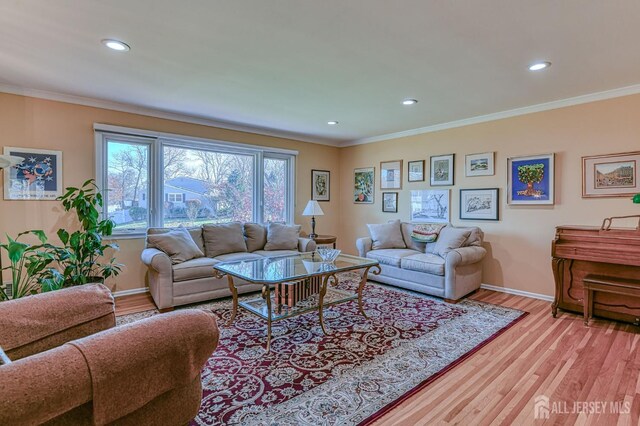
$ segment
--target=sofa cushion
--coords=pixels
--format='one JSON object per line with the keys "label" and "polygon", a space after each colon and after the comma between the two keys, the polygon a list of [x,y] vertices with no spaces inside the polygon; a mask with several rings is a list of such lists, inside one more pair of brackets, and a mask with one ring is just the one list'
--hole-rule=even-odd
{"label": "sofa cushion", "polygon": [[263,249],[267,251],[280,250],[297,250],[299,234],[300,234],[301,226],[297,225],[290,226],[272,222],[267,224],[267,241]]}
{"label": "sofa cushion", "polygon": [[213,266],[220,261],[206,257],[202,257],[180,263],[173,266],[173,278],[174,282],[178,282],[210,277],[214,277],[214,271]]}
{"label": "sofa cushion", "polygon": [[382,249],[405,248],[407,247],[402,236],[401,228],[399,219],[391,222],[383,224],[367,224],[368,229],[372,240],[372,249],[375,250]]}
{"label": "sofa cushion", "polygon": [[202,257],[205,255],[196,244],[188,230],[182,226],[165,233],[152,234],[147,236],[147,244],[156,248],[164,252],[170,257],[173,264],[178,264],[196,258]]}
{"label": "sofa cushion", "polygon": [[400,267],[402,258],[410,255],[421,254],[418,251],[409,249],[380,249],[369,251],[365,257],[376,260],[380,263],[389,265],[397,267]]}
{"label": "sofa cushion", "polygon": [[203,227],[203,233],[206,255],[213,258],[223,254],[229,253],[246,252],[247,248],[245,241],[243,227],[242,223],[238,222],[220,224],[205,224]]}
{"label": "sofa cushion", "polygon": [[461,248],[471,233],[471,229],[465,228],[455,228],[451,226],[443,228],[434,247],[434,253],[444,258],[451,250]]}
{"label": "sofa cushion", "polygon": [[244,232],[247,250],[249,252],[253,252],[257,250],[263,250],[265,245],[267,241],[267,231],[266,227],[260,224],[256,223],[244,223]]}
{"label": "sofa cushion", "polygon": [[444,276],[445,260],[438,255],[421,253],[401,258],[401,268],[404,269]]}
{"label": "sofa cushion", "polygon": [[217,256],[215,259],[220,261],[227,262],[243,261],[261,259],[264,257],[254,253],[241,252],[236,253],[229,253]]}
{"label": "sofa cushion", "polygon": [[269,251],[263,250],[259,250],[252,253],[258,255],[268,258],[270,258],[288,256],[298,255],[301,253],[296,250],[275,250]]}
{"label": "sofa cushion", "polygon": [[[186,228],[194,241],[202,253],[205,253],[204,243],[202,233],[202,227],[198,226],[199,227],[188,227]],[[148,228],[147,233],[148,236],[151,235],[161,234],[170,232],[175,228],[163,228],[151,227],[153,228]],[[147,248],[159,248],[150,244],[147,239]]]}

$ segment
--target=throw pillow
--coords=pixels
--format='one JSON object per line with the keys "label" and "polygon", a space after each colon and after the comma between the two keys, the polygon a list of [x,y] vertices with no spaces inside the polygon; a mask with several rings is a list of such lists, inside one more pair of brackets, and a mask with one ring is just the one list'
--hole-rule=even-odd
{"label": "throw pillow", "polygon": [[290,226],[272,222],[267,224],[267,241],[263,249],[268,251],[275,250],[297,250],[298,246],[298,240],[301,228],[301,225],[296,225]]}
{"label": "throw pillow", "polygon": [[411,238],[417,242],[430,243],[436,241],[440,232],[447,224],[435,223],[429,223],[427,224],[417,224],[413,225],[413,229],[411,234]]}
{"label": "throw pillow", "polygon": [[400,220],[396,220],[385,224],[367,224],[368,229],[372,240],[372,249],[406,248],[406,245],[402,236]]}
{"label": "throw pillow", "polygon": [[247,251],[252,252],[264,249],[265,245],[267,241],[267,231],[266,227],[260,224],[256,223],[244,223],[244,232],[246,240]]}
{"label": "throw pillow", "polygon": [[243,224],[239,222],[232,222],[221,224],[205,224],[203,227],[203,237],[205,246],[206,256],[213,258],[223,254],[241,252],[247,252],[247,247],[245,241],[243,229]]}
{"label": "throw pillow", "polygon": [[444,258],[451,250],[460,248],[470,235],[471,229],[455,228],[451,226],[446,226],[441,231],[434,248],[434,253],[439,255]]}
{"label": "throw pillow", "polygon": [[157,234],[151,234],[147,236],[147,244],[164,252],[171,258],[173,264],[178,264],[196,258],[203,257],[204,253],[200,249],[194,241],[191,235],[187,229],[183,227],[179,227],[168,232]]}

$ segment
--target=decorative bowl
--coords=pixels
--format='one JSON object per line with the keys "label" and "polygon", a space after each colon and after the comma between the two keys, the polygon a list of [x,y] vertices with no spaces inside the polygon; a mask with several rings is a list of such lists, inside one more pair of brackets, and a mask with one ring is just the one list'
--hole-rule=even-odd
{"label": "decorative bowl", "polygon": [[330,248],[317,248],[316,251],[320,257],[321,257],[324,262],[331,262],[335,261],[338,256],[340,255],[341,251],[342,250]]}

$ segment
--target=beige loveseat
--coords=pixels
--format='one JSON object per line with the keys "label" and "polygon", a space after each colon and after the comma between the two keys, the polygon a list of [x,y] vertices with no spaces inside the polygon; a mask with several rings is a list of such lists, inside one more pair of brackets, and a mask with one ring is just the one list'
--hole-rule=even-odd
{"label": "beige loveseat", "polygon": [[[173,229],[163,228],[148,228],[146,246],[141,255],[142,262],[148,267],[148,283],[151,295],[159,310],[176,306],[224,297],[231,295],[226,278],[215,278],[213,266],[220,262],[238,261],[292,255],[315,250],[316,246],[314,240],[299,237],[299,225],[294,236],[289,235],[288,241],[279,240],[275,241],[269,240],[273,230],[279,227],[290,228],[279,224],[270,224],[266,226],[254,223],[235,223],[208,225],[187,229],[202,255],[185,261],[178,256],[170,256],[166,247],[164,251],[152,242],[154,235],[170,233]],[[239,293],[243,293],[260,290],[259,286],[249,284],[240,280],[234,280]],[[277,249],[277,247],[288,247],[285,249]]]}
{"label": "beige loveseat", "polygon": [[[484,233],[478,227],[456,228],[449,224],[441,230],[437,241],[432,243],[422,243],[414,241],[411,237],[414,224],[396,221],[386,224],[389,228],[394,224],[398,226],[397,233],[391,228],[392,235],[386,235],[387,241],[374,241],[371,237],[359,238],[356,243],[360,256],[378,260],[381,268],[380,275],[370,275],[370,279],[392,285],[427,294],[444,298],[448,301],[455,301],[480,287],[482,278],[482,261],[487,251],[482,246]],[[458,237],[459,247],[451,248],[448,242],[456,239],[448,237]]]}

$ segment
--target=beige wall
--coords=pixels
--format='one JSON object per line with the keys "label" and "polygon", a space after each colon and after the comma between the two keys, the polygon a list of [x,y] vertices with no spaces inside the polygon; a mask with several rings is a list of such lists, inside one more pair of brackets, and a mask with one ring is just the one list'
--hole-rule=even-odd
{"label": "beige wall", "polygon": [[[554,288],[550,262],[550,246],[557,225],[570,224],[599,226],[604,217],[640,214],[640,206],[634,204],[627,198],[581,199],[581,156],[632,151],[640,151],[640,95],[634,95],[437,132],[341,149],[340,248],[355,254],[355,241],[358,236],[367,235],[365,223],[374,223],[397,218],[409,221],[409,199],[410,189],[428,189],[429,156],[455,153],[455,184],[451,189],[451,222],[456,225],[477,225],[484,229],[488,256],[484,263],[483,283],[553,296]],[[556,204],[552,206],[507,206],[506,201],[506,165],[508,157],[556,152]],[[500,187],[500,221],[494,222],[459,220],[459,188],[485,188]],[[403,187],[399,195],[399,212],[395,214],[381,212],[380,161],[403,159]],[[352,198],[353,168],[376,166],[376,182],[375,205],[354,205]],[[464,155],[488,151],[496,151],[496,176],[464,177]],[[427,182],[406,183],[406,161],[426,159]]]}
{"label": "beige wall", "polygon": [[[102,109],[0,93],[0,147],[11,146],[61,150],[63,154],[63,182],[64,186],[79,185],[85,180],[94,176],[94,148],[93,123],[102,123],[228,141],[298,150],[296,181],[296,223],[303,224],[305,231],[310,232],[310,219],[300,215],[310,197],[310,172],[312,168],[329,170],[334,183],[331,188],[331,201],[322,203],[325,216],[318,219],[318,230],[324,233],[336,234],[338,230],[339,171],[338,148],[286,139],[240,132]],[[56,201],[5,201],[0,198],[0,234],[3,240],[6,233],[13,236],[26,229],[43,229],[52,237],[60,226],[73,226],[70,217],[61,215],[61,205]],[[126,265],[124,271],[116,280],[109,283],[113,290],[117,291],[143,287],[145,270],[139,259],[144,241],[140,239],[118,241],[122,248],[116,259]],[[2,262],[8,262],[5,256]]]}

